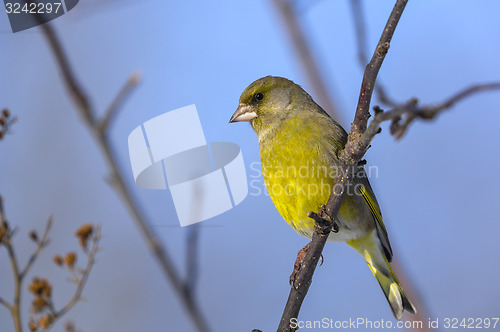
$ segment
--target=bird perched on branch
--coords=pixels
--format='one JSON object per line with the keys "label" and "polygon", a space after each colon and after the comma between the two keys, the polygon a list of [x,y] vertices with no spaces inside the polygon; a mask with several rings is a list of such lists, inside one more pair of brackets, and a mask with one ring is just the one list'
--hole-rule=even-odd
{"label": "bird perched on branch", "polygon": [[[238,108],[231,118],[230,122],[248,121],[258,136],[263,176],[267,190],[278,211],[288,224],[301,235],[312,238],[315,222],[307,216],[310,211],[316,211],[327,202],[342,166],[336,154],[346,145],[348,133],[317,104],[313,100],[309,94],[298,85],[285,78],[268,76],[259,79],[248,86],[241,95]],[[353,176],[354,187],[349,187],[335,222],[340,226],[338,232],[329,234],[328,241],[347,243],[363,256],[382,289],[396,318],[401,319],[404,310],[414,314],[416,310],[408,298],[389,263],[393,255],[378,203],[367,178],[364,166],[360,165]]]}

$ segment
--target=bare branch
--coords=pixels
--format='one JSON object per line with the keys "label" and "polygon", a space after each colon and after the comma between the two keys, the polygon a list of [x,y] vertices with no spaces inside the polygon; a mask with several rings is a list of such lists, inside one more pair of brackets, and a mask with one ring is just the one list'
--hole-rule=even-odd
{"label": "bare branch", "polygon": [[[95,263],[95,258],[99,249],[99,242],[101,238],[100,228],[96,225],[90,224],[86,224],[79,228],[75,235],[87,257],[87,262],[85,268],[80,269],[76,266],[77,256],[74,251],[67,253],[63,259],[59,254],[54,257],[54,263],[59,266],[65,266],[71,274],[71,281],[77,285],[73,295],[62,309],[56,310],[53,302],[52,293],[52,286],[49,280],[45,278],[34,277],[27,289],[34,295],[30,309],[30,315],[28,323],[31,331],[47,331],[61,318],[80,301],[83,290],[90,275],[92,267]],[[42,238],[43,243],[48,244],[47,236],[48,229]],[[86,250],[89,240],[92,244],[90,250]],[[36,240],[36,235],[31,238]],[[41,249],[45,245],[40,245]]]}
{"label": "bare branch", "polygon": [[15,331],[18,332],[22,331],[21,316],[20,317],[21,283],[21,279],[19,273],[19,266],[17,258],[12,243],[12,238],[13,232],[10,228],[9,224],[7,221],[3,204],[3,200],[0,195],[0,227],[2,227],[2,242],[6,247],[13,274],[14,280],[14,299],[13,303],[9,305],[10,312],[13,319]]}
{"label": "bare branch", "polygon": [[199,249],[198,251],[199,241],[199,233],[200,231],[199,224],[194,224],[189,227],[187,236],[186,245],[186,266],[185,291],[187,296],[193,296],[195,289],[198,277],[199,260],[198,257]]}
{"label": "bare branch", "polygon": [[137,72],[133,72],[125,84],[115,98],[103,116],[98,126],[98,130],[103,134],[107,132],[110,123],[114,118],[126,99],[131,93],[133,89],[136,85],[140,83],[141,79],[141,75]]}
{"label": "bare branch", "polygon": [[0,222],[2,226],[7,224],[6,215],[5,217],[5,212],[3,204],[3,198],[0,194]]}
{"label": "bare branch", "polygon": [[64,82],[79,111],[95,138],[97,145],[101,148],[104,158],[108,165],[114,187],[121,197],[144,237],[146,242],[164,273],[182,302],[198,331],[209,331],[208,325],[194,297],[185,296],[182,280],[167,250],[153,230],[133,194],[127,183],[123,174],[119,167],[119,160],[104,128],[108,128],[124,96],[128,95],[130,87],[126,85],[125,91],[122,97],[118,96],[115,105],[110,107],[106,113],[104,123],[96,120],[96,112],[92,107],[87,97],[72,70],[67,56],[64,51],[58,38],[50,23],[46,23],[40,26],[55,56],[56,61],[63,75]]}
{"label": "bare branch", "polygon": [[458,102],[467,97],[478,92],[500,89],[500,85],[499,81],[494,83],[486,84],[480,84],[474,85],[450,97],[445,101],[439,104],[422,108],[421,115],[420,117],[424,119],[430,119],[435,117],[439,113],[453,106]]}
{"label": "bare branch", "polygon": [[21,272],[12,242],[13,231],[11,230],[6,218],[2,198],[0,195],[0,243],[4,244],[7,250],[14,278],[14,299],[12,305],[5,300],[0,298],[0,304],[2,304],[9,309],[14,323],[15,332],[21,332],[22,328],[20,307],[21,295],[21,287],[24,278],[27,274],[43,248],[49,243],[48,236],[52,223],[52,216],[48,218],[42,239],[38,240],[35,233],[33,233],[32,239],[37,242],[37,247],[35,251],[31,256],[25,268]]}
{"label": "bare branch", "polygon": [[[373,119],[370,123],[365,133],[358,139],[359,144],[352,146],[356,153],[362,152],[354,148],[358,147],[368,146],[379,131],[381,123],[387,121],[392,121],[391,128],[391,134],[400,139],[406,132],[410,123],[412,123],[415,119],[430,120],[434,119],[439,114],[453,106],[458,102],[478,92],[496,90],[500,90],[500,83],[492,83],[488,84],[480,84],[469,87],[450,97],[443,102],[435,105],[419,107],[416,99],[411,100],[405,104],[386,112],[378,109]],[[402,124],[399,123],[404,116],[404,120]]]}
{"label": "bare branch", "polygon": [[69,322],[66,322],[64,327],[65,331],[66,332],[78,332],[78,331],[75,325],[72,321],[67,321]]}
{"label": "bare branch", "polygon": [[[366,27],[365,23],[364,12],[361,4],[361,0],[351,0],[351,9],[355,26],[357,47],[358,49],[358,58],[360,66],[364,69],[368,62],[367,49]],[[396,104],[389,96],[380,81],[381,80],[376,81],[375,88],[379,101],[384,104],[394,107]]]}
{"label": "bare branch", "polygon": [[67,88],[72,98],[84,119],[91,125],[94,125],[95,121],[95,115],[92,111],[92,109],[87,97],[76,78],[72,69],[69,63],[69,61],[50,23],[45,23],[40,26],[51,48],[56,59],[62,74],[63,74],[63,78]]}
{"label": "bare branch", "polygon": [[43,235],[41,240],[38,241],[36,250],[35,251],[30,257],[26,266],[20,274],[19,277],[21,281],[23,280],[26,275],[29,271],[32,265],[35,261],[43,248],[49,244],[48,235],[50,231],[53,221],[53,216],[50,216],[47,221]]}
{"label": "bare branch", "polygon": [[12,305],[2,298],[0,296],[0,304],[3,305],[10,311],[12,310]]}
{"label": "bare branch", "polygon": [[97,226],[95,226],[93,235],[91,240],[92,246],[87,255],[87,263],[84,269],[80,273],[81,277],[76,280],[77,284],[77,287],[72,297],[65,306],[58,311],[55,312],[54,317],[54,322],[59,318],[66,314],[77,303],[81,300],[83,290],[85,286],[89,276],[92,268],[95,263],[95,257],[99,249],[99,242],[101,237],[100,232],[100,228]]}
{"label": "bare branch", "polygon": [[369,111],[371,99],[378,73],[389,49],[391,40],[397,25],[408,0],[398,0],[393,9],[387,22],[371,60],[365,69],[362,82],[356,111],[353,123],[351,125],[351,130],[349,134],[350,140],[347,144],[351,143],[357,136],[366,130],[369,116],[370,116]]}
{"label": "bare branch", "polygon": [[361,0],[351,0],[350,3],[353,16],[353,20],[355,24],[356,39],[358,51],[358,59],[361,66],[365,67],[368,62],[367,53],[367,46],[366,29],[362,6],[361,4]]}
{"label": "bare branch", "polygon": [[0,140],[4,138],[7,133],[9,133],[11,126],[17,121],[17,117],[13,117],[10,112],[8,108],[3,108],[1,112],[0,113]]}
{"label": "bare branch", "polygon": [[316,93],[318,101],[329,114],[338,121],[342,122],[339,110],[332,97],[332,92],[327,90],[326,87],[325,81],[313,57],[313,53],[302,28],[292,3],[288,0],[273,0],[273,1],[285,24],[288,33],[294,47],[301,61],[304,66],[304,70],[311,84],[313,89]]}

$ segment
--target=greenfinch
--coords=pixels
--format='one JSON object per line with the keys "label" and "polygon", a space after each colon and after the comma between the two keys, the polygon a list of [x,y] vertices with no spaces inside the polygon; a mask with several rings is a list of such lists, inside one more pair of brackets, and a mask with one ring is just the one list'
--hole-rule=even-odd
{"label": "greenfinch", "polygon": [[[258,137],[262,172],[266,188],[276,208],[287,223],[298,233],[310,239],[314,231],[314,220],[308,217],[309,211],[317,211],[327,202],[340,171],[340,164],[337,154],[345,146],[347,139],[347,132],[319,106],[305,90],[290,80],[280,77],[266,76],[250,84],[241,95],[238,108],[231,118],[229,123],[245,121],[250,123]],[[416,314],[416,309],[408,298],[390,265],[393,254],[377,201],[367,178],[364,166],[360,165],[353,176],[353,188],[349,187],[336,220],[340,231],[329,234],[328,241],[345,242],[363,256],[382,289],[396,319],[400,320],[404,310]]]}

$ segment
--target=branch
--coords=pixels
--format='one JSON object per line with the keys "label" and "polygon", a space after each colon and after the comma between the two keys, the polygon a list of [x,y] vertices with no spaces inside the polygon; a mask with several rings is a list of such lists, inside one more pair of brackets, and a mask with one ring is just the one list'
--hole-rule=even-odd
{"label": "branch", "polygon": [[15,331],[18,332],[22,331],[21,316],[20,317],[21,284],[21,280],[19,272],[19,266],[16,255],[14,249],[12,245],[12,239],[13,231],[11,230],[7,221],[3,204],[3,199],[0,195],[0,226],[2,235],[2,239],[1,243],[5,244],[10,261],[14,279],[14,300],[12,304],[8,304],[5,300],[2,300],[2,304],[4,304],[10,311],[11,315],[13,319]]}
{"label": "branch", "polygon": [[101,237],[100,234],[100,230],[98,226],[95,226],[94,230],[94,234],[92,240],[92,246],[88,253],[87,259],[87,263],[83,271],[81,271],[81,277],[77,281],[77,287],[72,297],[65,306],[58,311],[54,315],[54,320],[52,324],[59,318],[68,312],[75,304],[81,300],[82,293],[87,281],[90,274],[92,268],[95,263],[95,257],[99,249],[98,245]]}
{"label": "branch", "polygon": [[[344,198],[347,186],[352,182],[351,172],[361,159],[368,148],[368,145],[355,150],[350,147],[359,145],[357,139],[366,129],[369,116],[369,108],[374,85],[380,68],[390,45],[391,39],[408,0],[398,0],[395,5],[388,20],[370,63],[366,66],[355,116],[351,128],[346,148],[339,153],[342,173],[337,179],[325,208],[318,213],[325,221],[317,220],[312,240],[292,288],[277,331],[292,331],[290,324],[291,318],[297,318],[300,308],[312,281],[313,274],[322,251]],[[308,215],[314,219],[315,215],[311,213]]]}
{"label": "branch", "polygon": [[133,72],[125,84],[119,92],[105,113],[98,125],[98,130],[103,134],[107,133],[109,125],[112,121],[118,112],[121,106],[132,91],[135,87],[141,80],[141,75],[137,72]]}
{"label": "branch", "polygon": [[199,233],[200,231],[199,224],[194,224],[189,227],[187,236],[186,245],[186,275],[184,289],[186,296],[192,297],[195,292],[197,281],[199,274],[199,248],[198,250],[199,242]]}
{"label": "branch", "polygon": [[363,11],[361,3],[361,0],[351,0],[350,3],[353,16],[353,20],[355,24],[355,29],[357,46],[358,50],[358,59],[361,66],[365,67],[368,62],[367,53],[367,44],[366,31],[365,20],[363,15]]}
{"label": "branch", "polygon": [[194,323],[198,331],[209,331],[208,325],[193,297],[186,297],[183,291],[183,283],[167,250],[151,227],[137,201],[133,196],[132,191],[127,184],[124,176],[119,167],[119,160],[107,134],[107,129],[117,113],[121,102],[130,93],[132,85],[139,81],[132,78],[109,108],[102,121],[95,118],[97,113],[93,108],[72,70],[67,56],[64,51],[58,38],[50,23],[46,23],[40,26],[55,56],[56,61],[63,75],[64,82],[78,110],[94,136],[97,144],[101,149],[104,157],[112,176],[114,188],[122,198],[131,215],[144,237],[152,253],[186,309],[191,319]]}
{"label": "branch", "polygon": [[293,4],[288,0],[272,0],[278,11],[281,15],[287,31],[294,47],[304,67],[304,70],[311,84],[313,89],[316,92],[318,103],[324,106],[325,111],[338,121],[341,122],[340,112],[335,104],[331,91],[328,91],[326,87],[325,81],[313,57],[313,53],[298,19],[295,8],[293,8]]}
{"label": "branch", "polygon": [[8,108],[3,108],[1,112],[0,113],[0,140],[4,138],[7,133],[9,133],[9,131],[12,125],[17,121],[17,117],[12,117]]}
{"label": "branch", "polygon": [[[351,125],[351,131],[349,134],[350,141],[346,144],[352,143],[357,136],[366,130],[369,116],[370,116],[369,111],[371,99],[377,76],[390,46],[390,42],[403,11],[408,1],[409,0],[398,0],[395,5],[390,15],[374,53],[369,63],[366,67],[364,73],[357,107],[353,123]],[[362,156],[358,159],[360,160]]]}
{"label": "branch", "polygon": [[450,97],[445,101],[439,104],[433,106],[429,106],[422,109],[422,115],[426,118],[433,118],[437,114],[447,109],[451,108],[455,104],[465,98],[475,93],[485,91],[500,89],[500,82],[494,82],[496,83],[484,84],[480,84],[474,85]]}
{"label": "branch", "polygon": [[[76,105],[80,111],[87,123],[93,125],[95,121],[95,115],[92,111],[91,106],[87,97],[79,83],[75,78],[73,70],[57,36],[56,35],[50,23],[44,23],[39,26],[45,35],[59,66],[63,76],[63,80],[66,84],[67,89]],[[38,4],[39,0],[25,0],[26,3],[34,2]],[[43,17],[39,15],[32,15],[37,19]]]}
{"label": "branch", "polygon": [[14,299],[12,305],[0,297],[0,304],[4,305],[10,312],[14,323],[15,331],[19,332],[22,331],[21,315],[20,311],[21,293],[21,288],[23,280],[38,257],[41,251],[49,242],[48,237],[52,224],[53,218],[49,217],[41,240],[38,240],[36,233],[32,232],[30,235],[33,241],[37,242],[37,247],[34,253],[31,255],[25,268],[21,272],[12,242],[13,231],[11,230],[6,218],[2,197],[0,195],[0,243],[5,245],[11,264],[14,280]]}
{"label": "branch", "polygon": [[[306,295],[311,284],[314,272],[320,258],[328,236],[335,224],[328,216],[323,208],[319,215],[313,212],[309,212],[309,217],[315,220],[315,230],[313,234],[312,239],[301,266],[293,282],[287,302],[277,331],[294,331],[290,325],[292,318],[297,318]],[[328,201],[331,211],[331,216],[336,216],[342,204],[345,194],[345,180],[342,176],[337,179],[332,193]]]}
{"label": "branch", "polygon": [[19,278],[21,282],[29,271],[32,265],[35,261],[43,248],[49,244],[48,235],[50,231],[53,221],[53,216],[50,216],[47,221],[43,235],[41,240],[37,241],[37,247],[34,253],[30,257],[26,266],[23,270],[19,275]]}
{"label": "branch", "polygon": [[[485,91],[500,90],[500,82],[498,83],[482,84],[474,85],[459,92],[450,97],[443,102],[433,105],[418,107],[418,100],[412,99],[405,104],[385,112],[375,106],[375,115],[365,133],[358,139],[360,143],[356,146],[352,146],[355,151],[352,153],[362,153],[354,148],[369,145],[375,136],[380,130],[381,123],[387,121],[392,121],[391,126],[391,134],[400,139],[406,132],[409,126],[415,119],[432,120],[440,114],[453,106],[458,102],[476,93]],[[404,120],[402,124],[400,122],[404,116]]]}
{"label": "branch", "polygon": [[[360,0],[351,0],[350,2],[353,19],[355,26],[357,47],[358,49],[358,58],[360,66],[364,69],[368,61],[367,51],[367,47],[366,28],[362,5]],[[397,104],[390,98],[382,85],[379,80],[376,84],[375,87],[379,101],[384,104],[393,107]]]}
{"label": "branch", "polygon": [[[82,293],[95,262],[95,258],[99,249],[99,243],[101,236],[99,225],[86,224],[79,228],[75,234],[81,246],[87,257],[87,262],[84,269],[80,269],[76,267],[77,257],[76,253],[72,251],[66,254],[64,258],[58,254],[54,258],[54,263],[60,266],[65,265],[71,274],[71,279],[76,285],[75,292],[62,309],[56,310],[53,302],[52,291],[52,286],[47,278],[42,278],[34,277],[28,289],[34,296],[31,303],[30,316],[28,323],[31,331],[47,331],[61,318],[75,306],[82,298]],[[92,244],[90,250],[86,250],[89,240]]]}
{"label": "branch", "polygon": [[4,306],[10,311],[12,310],[12,305],[2,298],[0,298],[0,304]]}

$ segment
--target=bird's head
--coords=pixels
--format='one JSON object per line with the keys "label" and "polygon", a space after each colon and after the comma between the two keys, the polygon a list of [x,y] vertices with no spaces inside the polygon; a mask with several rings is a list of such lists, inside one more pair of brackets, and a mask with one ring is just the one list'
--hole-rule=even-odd
{"label": "bird's head", "polygon": [[238,107],[229,122],[249,122],[258,135],[263,131],[267,129],[274,129],[290,116],[301,109],[291,105],[303,105],[305,103],[313,102],[311,98],[300,86],[285,78],[280,77],[266,76],[255,81],[248,86],[243,92],[240,97]]}

